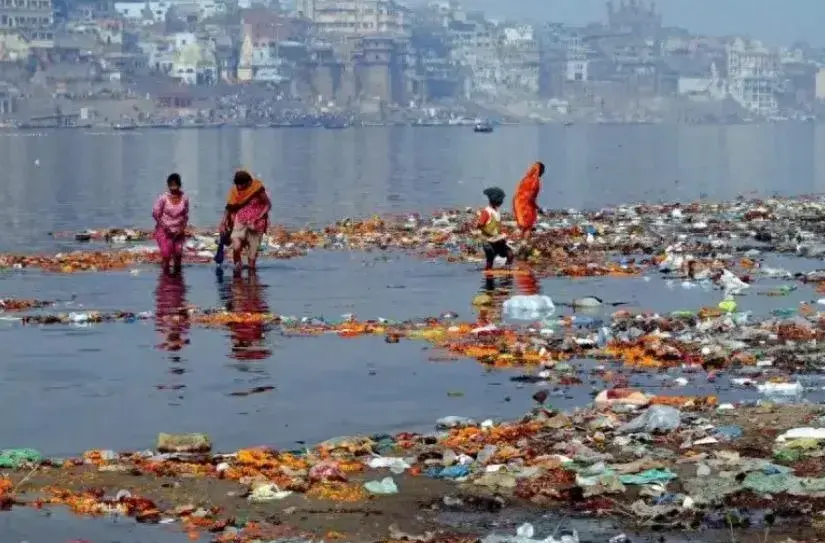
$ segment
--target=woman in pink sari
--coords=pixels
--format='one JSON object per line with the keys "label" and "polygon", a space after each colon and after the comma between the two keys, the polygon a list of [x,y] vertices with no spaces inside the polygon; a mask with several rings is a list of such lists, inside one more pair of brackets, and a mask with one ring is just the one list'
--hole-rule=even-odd
{"label": "woman in pink sari", "polygon": [[172,172],[167,179],[167,191],[159,196],[153,208],[153,217],[156,223],[154,235],[159,247],[164,271],[168,270],[171,261],[175,272],[180,271],[185,237],[185,232],[188,225],[189,207],[189,200],[182,190],[182,184],[180,175]]}

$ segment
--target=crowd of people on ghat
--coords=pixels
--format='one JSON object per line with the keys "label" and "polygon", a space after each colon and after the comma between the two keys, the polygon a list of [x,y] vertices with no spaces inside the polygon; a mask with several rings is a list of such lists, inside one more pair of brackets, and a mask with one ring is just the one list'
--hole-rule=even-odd
{"label": "crowd of people on ghat", "polygon": [[[246,170],[239,170],[235,174],[227,197],[223,216],[219,226],[220,238],[217,260],[222,262],[224,246],[229,246],[236,274],[241,272],[245,255],[247,269],[255,271],[259,248],[269,225],[269,215],[272,205],[264,184]],[[156,199],[152,214],[156,224],[154,235],[160,251],[163,269],[174,272],[180,270],[189,215],[190,203],[182,188],[182,180],[180,174],[172,173],[167,177],[167,190]],[[488,205],[478,213],[477,230],[480,236],[485,256],[485,270],[492,270],[496,257],[504,258],[508,267],[512,265],[515,255],[506,235],[502,229],[501,209],[506,199],[505,191],[497,187],[490,187],[483,192],[488,200]],[[523,242],[529,241],[539,215],[545,213],[537,202],[546,165],[535,161],[517,186],[513,200],[513,213],[518,229],[518,235]]]}

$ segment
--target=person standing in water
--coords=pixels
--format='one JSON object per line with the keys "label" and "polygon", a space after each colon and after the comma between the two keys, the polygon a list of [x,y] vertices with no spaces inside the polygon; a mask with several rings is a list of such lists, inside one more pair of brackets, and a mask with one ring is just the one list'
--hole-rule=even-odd
{"label": "person standing in water", "polygon": [[185,234],[189,218],[189,200],[182,190],[181,175],[172,172],[167,179],[167,191],[159,196],[154,205],[152,214],[156,224],[154,236],[160,250],[163,269],[168,272],[170,263],[172,263],[174,272],[179,272],[181,268]]}
{"label": "person standing in water", "polygon": [[508,246],[506,237],[501,230],[501,220],[500,207],[504,204],[505,194],[500,188],[492,187],[485,190],[484,194],[488,197],[489,204],[486,208],[480,211],[476,227],[480,234],[483,241],[483,248],[486,260],[485,271],[492,270],[496,256],[506,258],[508,267],[512,265],[514,257],[512,249]]}
{"label": "person standing in water", "polygon": [[246,170],[239,170],[234,174],[233,185],[228,195],[223,219],[220,226],[220,232],[230,234],[231,246],[236,273],[242,271],[242,252],[246,250],[248,267],[251,271],[255,270],[257,257],[262,238],[268,227],[268,218],[271,207],[271,202],[264,186],[260,180],[256,179]]}
{"label": "person standing in water", "polygon": [[521,233],[521,238],[528,241],[531,236],[539,213],[542,213],[542,209],[538,206],[537,201],[538,196],[541,189],[541,178],[545,171],[545,165],[541,162],[535,162],[530,168],[517,187],[515,196],[513,200],[513,209],[516,222]]}

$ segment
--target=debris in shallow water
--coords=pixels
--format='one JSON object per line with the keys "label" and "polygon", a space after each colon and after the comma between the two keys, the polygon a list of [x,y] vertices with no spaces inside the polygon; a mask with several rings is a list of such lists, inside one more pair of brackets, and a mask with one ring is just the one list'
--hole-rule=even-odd
{"label": "debris in shallow water", "polygon": [[256,394],[258,394],[275,390],[275,386],[258,386],[246,391],[239,391],[230,393],[229,396],[240,397],[244,397]]}
{"label": "debris in shallow water", "polygon": [[175,434],[159,433],[157,441],[157,450],[164,453],[202,453],[211,451],[212,445],[210,438],[205,434],[201,433],[179,434]]}
{"label": "debris in shallow water", "polygon": [[7,449],[0,451],[0,468],[8,468],[17,469],[29,465],[36,465],[40,463],[42,459],[41,454],[36,450],[28,448],[22,448],[20,449]]}
{"label": "debris in shallow water", "polygon": [[56,302],[31,299],[28,300],[24,299],[0,299],[0,312],[13,312],[26,311],[34,309],[38,309],[52,306]]}

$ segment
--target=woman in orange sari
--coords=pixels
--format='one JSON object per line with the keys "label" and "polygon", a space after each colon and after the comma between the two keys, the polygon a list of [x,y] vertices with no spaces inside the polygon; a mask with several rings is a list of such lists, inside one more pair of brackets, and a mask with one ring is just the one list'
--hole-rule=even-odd
{"label": "woman in orange sari", "polygon": [[530,168],[518,186],[513,201],[513,208],[516,222],[521,232],[522,239],[529,239],[539,214],[542,210],[537,203],[537,198],[541,188],[541,177],[545,171],[545,165],[541,162],[535,162]]}
{"label": "woman in orange sari", "polygon": [[228,194],[224,216],[220,228],[221,233],[229,233],[236,272],[242,269],[242,251],[246,249],[249,270],[254,270],[256,266],[256,259],[262,238],[268,227],[268,218],[271,207],[271,203],[264,186],[260,180],[256,179],[248,172],[240,169],[234,176],[233,185]]}

